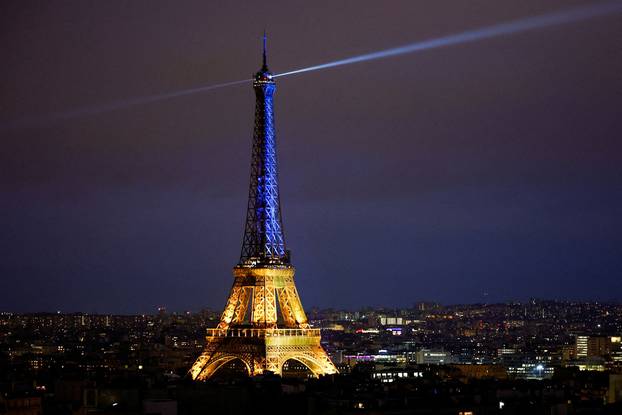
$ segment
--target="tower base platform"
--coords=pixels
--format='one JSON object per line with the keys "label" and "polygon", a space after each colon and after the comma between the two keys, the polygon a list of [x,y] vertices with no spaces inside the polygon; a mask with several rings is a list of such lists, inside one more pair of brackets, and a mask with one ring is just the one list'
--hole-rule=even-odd
{"label": "tower base platform", "polygon": [[207,329],[207,344],[201,356],[196,360],[189,373],[193,380],[207,380],[222,366],[236,359],[242,361],[246,367],[249,375],[258,375],[266,371],[281,375],[283,366],[287,360],[294,359],[305,365],[315,376],[337,373],[336,368],[320,344],[320,329],[307,329],[237,328],[215,329]]}

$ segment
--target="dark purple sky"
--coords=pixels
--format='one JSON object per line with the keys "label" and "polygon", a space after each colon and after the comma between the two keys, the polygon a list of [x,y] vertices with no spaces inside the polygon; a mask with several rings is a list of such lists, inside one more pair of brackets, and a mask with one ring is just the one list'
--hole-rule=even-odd
{"label": "dark purple sky", "polygon": [[[622,14],[585,22],[279,79],[275,103],[284,224],[304,306],[411,305],[414,301],[469,302],[531,298],[622,299]],[[2,130],[0,158],[0,311],[56,310],[98,312],[148,312],[162,304],[175,311],[223,306],[232,281],[231,268],[238,260],[246,206],[254,101],[252,87],[244,85],[32,128]],[[19,0],[0,5],[0,124],[122,99],[247,78],[259,68],[261,32],[268,28],[270,69],[279,72],[587,3],[583,1],[452,1],[246,2],[101,1],[31,2]]]}

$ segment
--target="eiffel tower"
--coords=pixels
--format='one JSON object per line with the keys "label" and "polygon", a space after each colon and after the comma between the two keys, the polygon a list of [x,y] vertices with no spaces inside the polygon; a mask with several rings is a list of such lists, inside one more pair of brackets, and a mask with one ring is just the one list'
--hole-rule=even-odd
{"label": "eiffel tower", "polygon": [[264,33],[263,44],[263,65],[255,75],[253,85],[256,101],[250,184],[247,213],[240,262],[233,269],[234,283],[217,328],[207,329],[206,346],[189,371],[189,375],[195,380],[206,380],[227,363],[237,360],[242,361],[250,376],[261,374],[266,370],[281,375],[283,364],[290,359],[294,359],[305,365],[315,376],[337,373],[336,369],[321,345],[320,329],[310,327],[299,297],[294,281],[295,268],[291,265],[289,252],[285,247],[279,197],[273,105],[273,97],[276,87],[273,76],[268,69],[266,59],[266,38]]}

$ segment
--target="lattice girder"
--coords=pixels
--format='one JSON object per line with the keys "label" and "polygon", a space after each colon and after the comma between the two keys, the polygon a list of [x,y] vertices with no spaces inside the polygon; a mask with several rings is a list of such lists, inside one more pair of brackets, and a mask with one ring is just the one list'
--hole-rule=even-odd
{"label": "lattice girder", "polygon": [[253,87],[255,91],[256,99],[250,182],[247,209],[247,213],[240,260],[241,264],[250,261],[256,261],[268,263],[287,263],[288,259],[286,253],[280,208],[275,130],[274,125],[273,97],[276,87],[271,75],[266,68],[257,74]]}
{"label": "lattice girder", "polygon": [[[248,324],[264,327],[275,327],[278,321],[277,308],[277,300],[280,307],[281,316],[284,322],[284,327],[294,328],[292,327],[304,328],[308,327],[307,319],[295,286],[294,279],[295,269],[289,265],[279,267],[235,267],[234,272],[234,283],[218,327],[225,328],[232,326]],[[247,319],[247,312],[250,308],[250,315]]]}
{"label": "lattice girder", "polygon": [[[208,329],[207,345],[202,355],[198,358],[190,372],[193,379],[204,380],[212,376],[221,366],[234,359],[240,359],[245,363],[251,375],[261,374],[265,369],[280,374],[285,360],[294,359],[304,364],[316,375],[336,373],[336,369],[321,346],[319,329],[310,329],[294,283],[295,268],[291,266],[267,267],[238,267],[233,269],[234,279],[233,288],[217,329]],[[279,304],[283,322],[282,328],[277,328],[277,300]],[[250,318],[246,321],[244,316],[250,307]]]}
{"label": "lattice girder", "polygon": [[319,330],[307,329],[252,329],[251,335],[240,336],[240,330],[222,329],[216,329],[207,336],[207,345],[204,351],[194,364],[189,373],[194,380],[206,380],[215,374],[217,370],[227,363],[235,359],[241,360],[245,365],[250,375],[258,375],[268,370],[276,374],[282,374],[282,369],[285,362],[291,359],[297,360],[307,366],[315,376],[336,373],[336,369],[321,346]]}

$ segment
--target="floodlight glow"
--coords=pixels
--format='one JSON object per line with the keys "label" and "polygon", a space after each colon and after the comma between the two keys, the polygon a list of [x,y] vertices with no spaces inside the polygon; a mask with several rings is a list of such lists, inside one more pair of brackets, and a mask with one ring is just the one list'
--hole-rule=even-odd
{"label": "floodlight glow", "polygon": [[[608,2],[572,8],[561,11],[522,19],[466,31],[460,33],[422,41],[321,64],[289,71],[273,75],[273,78],[282,77],[357,63],[381,59],[449,46],[468,43],[500,36],[504,36],[542,28],[577,22],[601,16],[622,12],[622,0]],[[197,87],[173,92],[121,100],[106,104],[60,112],[41,117],[30,117],[0,125],[0,129],[15,129],[33,127],[41,127],[59,121],[117,110],[133,106],[147,104],[165,100],[251,82],[252,78],[236,81]]]}
{"label": "floodlight glow", "polygon": [[88,115],[94,115],[138,105],[142,105],[151,103],[198,93],[251,82],[253,79],[247,79],[236,81],[223,83],[203,86],[175,91],[167,93],[120,100],[105,104],[50,114],[46,116],[26,118],[19,120],[4,126],[5,128],[12,129],[27,127],[41,127],[53,122],[65,120]]}
{"label": "floodlight glow", "polygon": [[309,67],[294,70],[274,75],[275,78],[351,64],[396,56],[454,45],[472,42],[495,37],[523,32],[535,29],[576,22],[613,13],[622,12],[622,1],[617,1],[573,8],[564,11],[541,15],[463,32],[438,38],[413,43],[397,47],[361,55]]}

